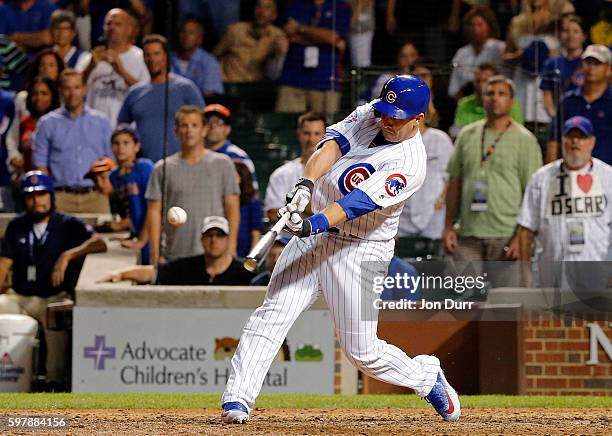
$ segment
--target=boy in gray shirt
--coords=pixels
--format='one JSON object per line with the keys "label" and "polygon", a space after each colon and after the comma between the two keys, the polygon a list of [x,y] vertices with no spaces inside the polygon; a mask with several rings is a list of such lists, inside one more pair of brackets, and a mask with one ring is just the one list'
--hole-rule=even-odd
{"label": "boy in gray shirt", "polygon": [[[160,260],[197,255],[202,253],[202,246],[199,238],[201,223],[206,216],[224,216],[229,220],[230,234],[230,251],[235,257],[240,214],[239,207],[239,190],[234,165],[229,157],[205,148],[204,141],[208,128],[199,108],[192,106],[183,106],[177,112],[175,118],[176,132],[181,142],[181,150],[166,159],[166,192],[165,209],[161,215],[162,182],[163,160],[157,161],[145,195],[148,201],[147,222],[149,240],[151,241],[151,261],[154,265]],[[178,206],[187,211],[187,222],[177,227],[170,225],[164,220],[165,239],[160,250],[161,216],[165,217],[168,208]]]}

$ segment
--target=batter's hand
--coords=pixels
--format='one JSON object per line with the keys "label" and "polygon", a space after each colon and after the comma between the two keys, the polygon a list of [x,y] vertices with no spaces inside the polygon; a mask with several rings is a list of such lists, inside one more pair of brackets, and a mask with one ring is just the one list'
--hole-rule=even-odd
{"label": "batter's hand", "polygon": [[284,230],[299,237],[303,237],[310,236],[311,232],[311,228],[310,221],[306,220],[303,220],[295,205],[289,203],[288,205],[280,209],[279,212],[283,211],[283,216],[287,211],[291,214],[290,218],[285,225]]}
{"label": "batter's hand", "polygon": [[[311,194],[314,187],[314,183],[310,180],[304,178],[300,178],[294,187],[286,196],[286,205],[292,204],[295,206],[298,213],[303,213],[309,203],[311,198]],[[279,217],[283,215],[279,212]]]}

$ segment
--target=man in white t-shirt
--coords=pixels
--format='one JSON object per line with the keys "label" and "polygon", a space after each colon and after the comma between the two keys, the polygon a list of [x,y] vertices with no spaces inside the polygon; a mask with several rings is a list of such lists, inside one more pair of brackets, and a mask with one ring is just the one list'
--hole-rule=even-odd
{"label": "man in white t-shirt", "polygon": [[529,266],[529,261],[532,255],[534,238],[537,240],[540,277],[541,285],[550,284],[550,279],[559,284],[562,280],[562,271],[554,266],[559,266],[561,262],[587,261],[596,262],[611,260],[612,234],[612,182],[612,167],[591,155],[596,141],[593,125],[586,117],[576,116],[569,119],[564,123],[563,136],[562,159],[551,162],[535,172],[528,183],[518,219],[520,244],[519,251],[523,266],[522,271],[522,281],[524,286],[532,286],[534,282]]}
{"label": "man in white t-shirt", "polygon": [[[303,174],[305,164],[313,153],[316,145],[321,139],[325,133],[326,125],[326,119],[323,114],[314,112],[308,112],[301,115],[298,119],[297,136],[301,149],[301,156],[293,160],[286,163],[275,170],[270,176],[265,197],[265,208],[266,214],[271,223],[275,223],[278,219],[277,214],[278,209],[286,205],[286,193],[290,191]],[[306,211],[310,211],[309,207]],[[312,215],[311,211],[308,215]]]}
{"label": "man in white t-shirt", "polygon": [[96,47],[92,52],[92,59],[85,71],[84,75],[87,80],[87,102],[89,106],[106,114],[114,128],[119,111],[129,88],[138,83],[148,83],[150,79],[148,71],[144,62],[142,50],[131,44],[133,29],[132,21],[127,12],[121,9],[116,8],[109,11],[105,17],[104,26],[105,44]]}
{"label": "man in white t-shirt", "polygon": [[446,207],[445,201],[446,191],[446,184],[449,178],[446,168],[454,149],[450,137],[442,130],[428,127],[425,123],[420,123],[419,128],[427,154],[427,175],[422,186],[405,204],[399,222],[398,237],[422,237],[440,241],[444,230]]}

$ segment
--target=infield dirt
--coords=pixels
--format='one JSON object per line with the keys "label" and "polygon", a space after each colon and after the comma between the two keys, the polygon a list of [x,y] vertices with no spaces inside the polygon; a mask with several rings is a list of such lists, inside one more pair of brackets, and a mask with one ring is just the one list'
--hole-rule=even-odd
{"label": "infield dirt", "polygon": [[[304,410],[288,409],[255,409],[250,422],[244,425],[224,425],[219,421],[220,412],[216,409],[181,410],[157,409],[125,410],[58,410],[50,411],[32,410],[6,411],[4,415],[13,416],[44,415],[63,416],[70,419],[70,428],[59,432],[46,430],[38,434],[59,434],[82,435],[100,434],[159,435],[197,434],[232,435],[241,434],[297,434],[396,435],[490,435],[494,434],[515,435],[566,435],[570,434],[599,435],[612,434],[612,409],[575,409],[518,408],[514,409],[464,409],[462,419],[457,423],[445,423],[431,409],[308,409]],[[33,434],[32,430],[17,430],[10,434]]]}

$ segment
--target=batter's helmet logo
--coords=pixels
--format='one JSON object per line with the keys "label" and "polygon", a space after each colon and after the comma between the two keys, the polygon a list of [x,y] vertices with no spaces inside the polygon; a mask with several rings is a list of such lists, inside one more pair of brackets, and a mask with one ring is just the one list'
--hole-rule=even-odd
{"label": "batter's helmet logo", "polygon": [[389,196],[394,197],[398,195],[402,190],[406,188],[407,184],[406,178],[402,174],[396,173],[387,177],[385,184],[385,190]]}
{"label": "batter's helmet logo", "polygon": [[30,177],[30,180],[33,185],[38,185],[39,181],[38,178],[39,177],[35,174]]}
{"label": "batter's helmet logo", "polygon": [[397,94],[393,91],[389,91],[385,96],[385,99],[387,102],[392,104],[396,102],[397,98]]}
{"label": "batter's helmet logo", "polygon": [[368,163],[357,163],[347,168],[339,177],[338,184],[339,189],[343,195],[346,195],[357,187],[361,183],[372,175],[375,171],[374,167]]}

